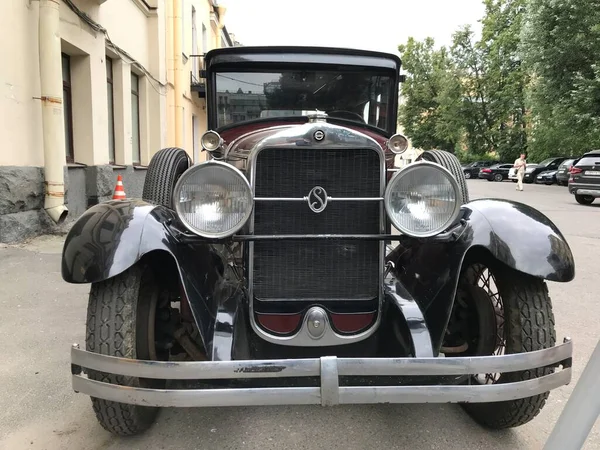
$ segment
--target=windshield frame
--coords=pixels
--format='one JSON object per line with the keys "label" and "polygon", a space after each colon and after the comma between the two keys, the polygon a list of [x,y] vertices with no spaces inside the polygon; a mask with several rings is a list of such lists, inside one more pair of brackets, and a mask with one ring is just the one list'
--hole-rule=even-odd
{"label": "windshield frame", "polygon": [[327,119],[332,122],[345,123],[370,129],[387,137],[396,134],[401,60],[394,55],[383,53],[357,50],[301,47],[275,47],[257,48],[241,47],[213,50],[207,54],[207,89],[206,96],[208,129],[219,131],[253,123],[275,121],[306,122],[306,116],[289,116],[258,119],[220,126],[217,119],[218,109],[217,105],[216,74],[227,72],[267,72],[290,71],[357,71],[373,72],[373,74],[389,76],[392,82],[390,96],[388,100],[389,110],[385,129],[357,121],[345,120],[333,116]]}

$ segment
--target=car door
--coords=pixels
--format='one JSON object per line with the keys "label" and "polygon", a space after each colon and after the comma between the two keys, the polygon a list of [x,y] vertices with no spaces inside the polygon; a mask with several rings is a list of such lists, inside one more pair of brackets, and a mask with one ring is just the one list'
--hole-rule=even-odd
{"label": "car door", "polygon": [[513,168],[513,164],[503,164],[499,166],[498,171],[506,178],[508,178],[508,175],[511,168]]}

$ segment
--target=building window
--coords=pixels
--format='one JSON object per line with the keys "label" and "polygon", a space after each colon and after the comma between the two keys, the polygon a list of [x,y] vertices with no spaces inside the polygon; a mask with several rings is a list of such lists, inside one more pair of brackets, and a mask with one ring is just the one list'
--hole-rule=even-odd
{"label": "building window", "polygon": [[208,45],[207,47],[208,41],[207,34],[207,30],[204,24],[202,24],[202,50],[204,55],[206,54],[208,50]]}
{"label": "building window", "polygon": [[108,117],[109,147],[109,162],[114,165],[115,162],[115,134],[114,111],[114,96],[113,73],[113,60],[107,57],[106,60],[107,82]]}
{"label": "building window", "polygon": [[134,164],[139,164],[141,160],[140,137],[140,117],[139,84],[139,76],[131,72],[131,94],[132,116],[132,160]]}
{"label": "building window", "polygon": [[74,162],[73,131],[72,98],[71,91],[71,79],[70,56],[63,53],[62,56],[62,68],[63,90],[63,104],[64,124],[65,140],[66,160],[69,164]]}

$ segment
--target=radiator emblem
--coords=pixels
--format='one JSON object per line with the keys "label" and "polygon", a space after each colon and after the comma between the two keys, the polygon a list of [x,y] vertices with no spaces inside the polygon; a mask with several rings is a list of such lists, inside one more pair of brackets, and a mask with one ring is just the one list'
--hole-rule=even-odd
{"label": "radiator emblem", "polygon": [[325,133],[321,130],[316,130],[313,136],[316,141],[322,141],[325,137]]}
{"label": "radiator emblem", "polygon": [[324,188],[319,186],[315,186],[311,190],[306,198],[309,207],[313,212],[317,213],[321,213],[327,206],[328,198],[327,193]]}

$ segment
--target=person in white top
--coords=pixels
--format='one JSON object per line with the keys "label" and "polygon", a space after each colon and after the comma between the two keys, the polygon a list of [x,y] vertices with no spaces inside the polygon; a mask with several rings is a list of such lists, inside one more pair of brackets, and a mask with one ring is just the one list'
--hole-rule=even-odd
{"label": "person in white top", "polygon": [[514,167],[516,168],[517,180],[517,190],[523,191],[523,179],[525,172],[526,167],[526,163],[525,154],[522,153],[519,158],[515,160]]}

